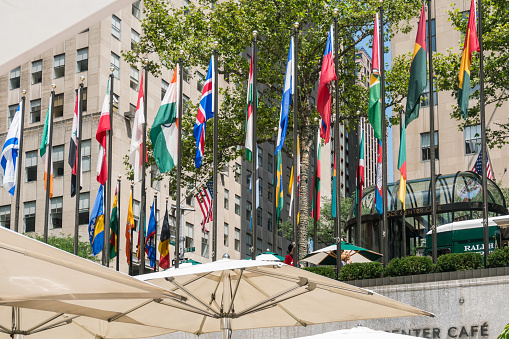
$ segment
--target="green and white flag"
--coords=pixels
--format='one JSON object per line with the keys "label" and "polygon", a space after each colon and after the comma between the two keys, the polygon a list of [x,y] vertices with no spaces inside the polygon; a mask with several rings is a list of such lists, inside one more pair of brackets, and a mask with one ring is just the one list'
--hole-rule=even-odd
{"label": "green and white flag", "polygon": [[175,69],[173,76],[162,102],[155,119],[150,132],[150,138],[153,146],[155,162],[161,174],[171,171],[177,163],[179,142],[178,137],[178,111],[177,102],[179,94],[178,91],[178,65]]}

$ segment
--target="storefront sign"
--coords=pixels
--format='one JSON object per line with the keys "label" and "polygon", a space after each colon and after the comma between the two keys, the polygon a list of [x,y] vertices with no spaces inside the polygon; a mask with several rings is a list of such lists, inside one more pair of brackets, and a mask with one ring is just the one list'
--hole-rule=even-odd
{"label": "storefront sign", "polygon": [[387,332],[413,336],[417,337],[434,339],[449,338],[485,338],[489,336],[488,327],[488,323],[486,322],[481,325],[463,325],[451,326],[447,328],[423,328],[401,329],[395,329]]}

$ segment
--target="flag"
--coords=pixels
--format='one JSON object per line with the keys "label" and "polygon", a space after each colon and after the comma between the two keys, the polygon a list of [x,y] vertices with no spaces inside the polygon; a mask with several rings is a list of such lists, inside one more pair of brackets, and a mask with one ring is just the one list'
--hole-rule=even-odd
{"label": "flag", "polygon": [[331,106],[331,102],[330,83],[337,79],[334,66],[333,45],[333,26],[331,25],[322,62],[321,72],[319,82],[317,97],[317,109],[321,117],[321,128],[320,135],[324,140],[326,145],[329,141],[330,137]]}
{"label": "flag", "polygon": [[382,138],[381,125],[383,119],[381,105],[381,89],[380,72],[381,70],[380,59],[379,24],[378,12],[375,18],[373,37],[372,64],[370,80],[369,97],[369,121],[373,128],[375,138],[380,139]]}
{"label": "flag", "polygon": [[[297,185],[297,197],[301,196],[300,195],[300,149],[299,136],[297,139],[297,166],[296,175],[297,181],[296,179]],[[292,167],[290,181],[289,186],[289,190],[291,195],[290,204],[289,218],[293,217],[292,216],[293,210],[293,204],[295,200],[293,187],[294,179],[294,169],[292,165]],[[297,218],[297,224],[299,224],[300,220],[300,206],[297,207],[298,211]]]}
{"label": "flag", "polygon": [[171,234],[170,233],[169,223],[168,210],[166,206],[166,210],[162,225],[159,246],[160,257],[159,264],[159,268],[166,269],[170,267],[170,259],[169,242]]}
{"label": "flag", "polygon": [[145,231],[146,227],[145,225],[146,215],[145,215],[143,220],[140,220],[140,221],[138,229],[138,234],[137,251],[137,259],[140,260],[141,238],[141,233],[143,230],[144,237],[146,240],[146,233]]}
{"label": "flag", "polygon": [[399,152],[398,163],[398,168],[401,174],[400,181],[399,192],[398,196],[400,201],[401,201],[403,210],[406,208],[405,204],[406,184],[407,180],[406,159],[406,129],[404,124],[401,130],[401,135]]}
{"label": "flag", "polygon": [[[250,182],[249,191],[252,197],[254,196],[255,205],[254,208],[256,212],[257,210],[260,205],[259,198],[260,196],[260,192],[256,192],[256,189],[259,189],[259,176],[255,178],[257,180],[253,180],[254,175],[252,175]],[[259,168],[260,164],[258,160],[258,153],[259,149],[257,146],[256,151],[256,155],[254,160],[256,163],[255,162],[256,169],[256,173],[260,173]],[[249,228],[250,232],[252,229],[252,215],[251,213]],[[254,192],[256,193],[253,193],[253,181],[256,188]]]}
{"label": "flag", "polygon": [[277,170],[276,179],[276,222],[279,222],[284,202],[283,185],[282,162],[282,153],[278,151],[277,158],[277,167],[276,172]]}
{"label": "flag", "polygon": [[133,169],[134,175],[134,181],[137,182],[141,180],[142,172],[141,174],[143,161],[142,155],[143,149],[143,137],[145,120],[144,103],[144,95],[143,76],[142,72],[140,83],[136,110],[132,130],[130,150],[130,163]]}
{"label": "flag", "polygon": [[331,216],[334,218],[336,218],[337,214],[336,209],[337,190],[336,186],[337,184],[336,165],[336,157],[334,153],[334,165],[333,170],[332,189],[332,194],[331,205],[332,203],[331,210]]}
{"label": "flag", "polygon": [[[80,93],[81,89],[79,88],[77,92],[76,101],[73,119],[72,127],[70,144],[69,151],[68,162],[71,168],[71,197],[74,197],[76,193],[76,181],[78,158],[78,144],[79,122],[78,118],[80,106]],[[80,190],[82,185],[82,176],[80,176]]]}
{"label": "flag", "polygon": [[[104,99],[99,122],[98,127],[96,133],[96,139],[99,143],[99,147],[98,158],[96,168],[97,180],[100,184],[105,185],[107,178],[107,170],[108,172],[106,157],[106,132],[110,130],[110,114],[109,110],[110,106],[110,97],[109,93],[110,83],[109,84],[110,79],[108,77],[107,91]],[[134,132],[133,135],[134,138]]]}
{"label": "flag", "polygon": [[278,127],[277,147],[275,152],[276,154],[283,148],[287,130],[288,120],[290,105],[294,91],[294,83],[296,74],[294,69],[293,40],[293,36],[292,36],[287,60],[282,99],[280,115],[280,119]]}
{"label": "flag", "polygon": [[[479,154],[477,159],[471,171],[476,173],[480,175],[482,178],[483,173],[482,166],[482,150]],[[487,157],[486,168],[487,178],[491,180],[493,179],[493,173],[490,162],[489,158],[489,154],[487,152]]]}
{"label": "flag", "polygon": [[155,240],[156,229],[155,208],[155,203],[154,201],[151,210],[150,217],[148,226],[147,235],[145,242],[145,253],[147,254],[150,261],[150,266],[155,270],[156,253]]}
{"label": "flag", "polygon": [[126,226],[125,234],[126,242],[126,249],[127,263],[130,264],[130,260],[132,251],[131,246],[131,230],[135,228],[134,218],[133,213],[133,193],[131,189],[131,191],[130,198],[128,208],[128,212]]}
{"label": "flag", "polygon": [[480,47],[477,35],[476,26],[476,10],[475,1],[472,0],[470,10],[468,23],[460,66],[459,77],[459,82],[458,103],[463,118],[467,120],[470,89],[470,69],[472,53],[475,51],[480,52]]}
{"label": "flag", "polygon": [[22,102],[20,102],[13,118],[3,146],[0,158],[0,164],[3,170],[3,187],[14,197],[15,188],[17,177],[17,171],[19,152],[19,143],[21,135],[21,127]]}
{"label": "flag", "polygon": [[51,116],[52,109],[51,108],[53,104],[52,101],[52,97],[50,94],[50,99],[45,121],[42,139],[40,149],[40,155],[43,159],[45,164],[45,170],[44,174],[45,188],[47,191],[49,188],[49,196],[52,197],[53,195],[53,164],[52,160],[48,165],[48,153],[52,151],[52,140],[50,140],[51,129],[53,128],[52,123],[53,120]]}
{"label": "flag", "polygon": [[206,186],[202,187],[195,196],[199,205],[204,219],[201,223],[202,229],[206,232],[208,232],[205,225],[213,219],[213,210],[212,206],[213,200],[212,196],[213,184],[212,179],[210,179]]}
{"label": "flag", "polygon": [[[416,40],[412,59],[406,106],[405,115],[406,124],[404,126],[405,128],[408,124],[419,116],[419,112],[421,95],[427,84],[427,79],[426,34],[425,30],[426,26],[425,11],[423,4],[421,11]],[[377,139],[381,140],[381,137]]]}
{"label": "flag", "polygon": [[119,220],[117,204],[118,206],[118,197],[117,193],[118,187],[116,187],[115,194],[111,213],[110,224],[110,234],[109,245],[110,243],[109,256],[111,260],[117,255],[118,251],[117,238],[119,234],[118,225],[118,218]]}
{"label": "flag", "polygon": [[[321,165],[321,150],[320,135],[317,135],[316,155],[317,159],[317,163],[316,174],[312,181],[314,181],[312,185],[313,186],[312,191],[313,196],[312,199],[312,212],[311,214],[314,219],[318,221],[320,218],[320,199]],[[321,129],[318,133],[321,134]],[[315,212],[316,209],[316,214]]]}
{"label": "flag", "polygon": [[89,238],[93,253],[94,256],[101,252],[103,248],[104,242],[104,228],[103,195],[103,185],[100,185],[93,207],[90,218],[88,231],[89,233]]}
{"label": "flag", "polygon": [[378,142],[378,152],[377,156],[376,175],[376,184],[375,197],[376,209],[379,215],[383,214],[383,210],[382,187],[382,143],[379,139]]}
{"label": "flag", "polygon": [[213,81],[214,77],[214,65],[215,61],[213,56],[210,61],[208,70],[203,89],[194,127],[193,133],[196,140],[196,145],[197,147],[195,159],[195,167],[197,168],[201,167],[202,159],[204,152],[205,141],[206,123],[207,120],[214,117],[213,109],[214,97],[213,91],[214,91]]}
{"label": "flag", "polygon": [[362,209],[361,203],[362,203],[363,192],[363,188],[365,176],[364,174],[365,170],[365,160],[364,139],[364,135],[361,121],[360,128],[361,140],[359,148],[359,161],[358,166],[357,177],[358,181],[357,182],[356,201],[355,215],[359,215],[358,214],[359,209]]}
{"label": "flag", "polygon": [[179,95],[178,70],[178,65],[175,69],[172,79],[166,92],[151,129],[150,133],[150,137],[154,150],[154,155],[155,161],[160,173],[170,172],[177,163],[179,142],[178,137],[178,107],[177,103]]}
{"label": "flag", "polygon": [[246,139],[245,141],[246,157],[248,161],[252,161],[253,141],[253,121],[252,116],[254,103],[253,102],[253,60],[255,51],[253,50],[251,57],[248,82],[247,91],[246,119],[245,129]]}

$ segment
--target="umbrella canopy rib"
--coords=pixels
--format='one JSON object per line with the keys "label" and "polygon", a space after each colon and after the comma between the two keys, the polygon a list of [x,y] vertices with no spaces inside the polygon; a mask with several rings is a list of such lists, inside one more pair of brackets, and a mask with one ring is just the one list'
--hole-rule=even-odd
{"label": "umbrella canopy rib", "polygon": [[108,319],[108,322],[112,322],[117,320],[122,317],[126,316],[126,315],[147,305],[158,300],[163,300],[161,299],[154,299],[152,300],[148,300],[124,312],[122,312]]}
{"label": "umbrella canopy rib", "polygon": [[234,270],[234,271],[238,276],[237,282],[234,293],[233,293],[229,309],[227,313],[229,314],[230,313],[234,310],[234,304],[235,298],[237,294],[241,280],[242,280],[243,274],[245,269],[241,269],[239,270]]}
{"label": "umbrella canopy rib", "polygon": [[184,286],[177,283],[174,277],[169,277],[165,279],[176,287],[181,290],[185,293],[192,299],[196,301],[206,308],[214,314],[219,317],[219,313],[193,294],[184,287]]}
{"label": "umbrella canopy rib", "polygon": [[58,313],[53,316],[52,316],[40,323],[34,326],[33,327],[26,330],[27,332],[31,332],[39,328],[64,315],[64,313]]}

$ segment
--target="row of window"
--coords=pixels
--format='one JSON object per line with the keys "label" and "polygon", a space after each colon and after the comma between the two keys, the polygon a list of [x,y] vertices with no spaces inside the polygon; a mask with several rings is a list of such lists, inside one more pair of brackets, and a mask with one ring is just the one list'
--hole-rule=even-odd
{"label": "row of window", "polygon": [[[248,256],[252,256],[253,242],[253,238],[251,234],[250,233],[246,233],[246,250],[245,254]],[[260,253],[264,252],[262,239],[261,238],[257,238],[256,247],[256,254],[260,254]],[[267,248],[266,250],[270,251],[274,251],[273,246],[271,242],[267,242]],[[282,256],[282,248],[278,246],[277,250],[277,254],[281,256]]]}
{"label": "row of window", "polygon": [[[468,126],[464,128],[464,146],[466,155],[475,154],[479,153],[481,150],[481,125],[474,125],[472,126]],[[430,132],[421,133],[421,160],[424,161],[430,160]],[[439,144],[438,131],[434,131],[435,155],[435,159],[439,160]]]}

